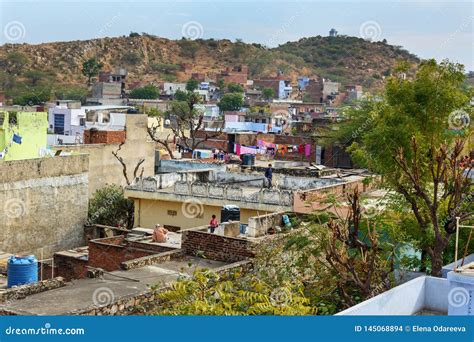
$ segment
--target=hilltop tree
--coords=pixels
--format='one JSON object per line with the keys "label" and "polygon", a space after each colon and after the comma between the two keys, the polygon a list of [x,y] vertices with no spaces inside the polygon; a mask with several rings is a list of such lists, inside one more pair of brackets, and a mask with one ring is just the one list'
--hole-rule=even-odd
{"label": "hilltop tree", "polygon": [[184,38],[178,42],[181,48],[181,56],[186,57],[194,59],[196,56],[196,54],[199,49],[199,46],[196,41],[185,39]]}
{"label": "hilltop tree", "polygon": [[218,104],[218,106],[221,111],[221,112],[228,111],[236,111],[240,110],[244,103],[243,97],[242,94],[238,93],[228,93],[223,96]]}
{"label": "hilltop tree", "polygon": [[472,186],[468,176],[472,169],[461,169],[460,158],[469,153],[465,144],[472,135],[472,131],[469,126],[469,108],[467,107],[470,96],[463,88],[464,74],[462,65],[451,63],[445,61],[438,65],[433,59],[422,63],[417,73],[413,79],[390,77],[387,81],[383,98],[366,102],[349,111],[347,123],[341,126],[337,137],[337,141],[350,144],[349,151],[357,164],[383,176],[385,186],[397,194],[408,215],[402,223],[402,227],[417,241],[418,246],[422,251],[422,263],[431,266],[431,275],[440,276],[444,254],[454,231],[455,217],[459,216],[463,220],[468,220],[474,213],[473,202],[471,198]]}
{"label": "hilltop tree", "polygon": [[91,86],[91,81],[93,77],[97,76],[99,72],[102,68],[103,64],[98,61],[96,57],[93,57],[83,62],[82,67],[82,74],[88,78],[87,84]]}

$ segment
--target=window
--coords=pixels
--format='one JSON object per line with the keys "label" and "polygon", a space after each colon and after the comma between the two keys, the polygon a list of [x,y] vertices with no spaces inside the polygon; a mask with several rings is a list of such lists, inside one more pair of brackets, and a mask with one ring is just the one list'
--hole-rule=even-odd
{"label": "window", "polygon": [[55,114],[54,117],[54,133],[57,134],[64,134],[65,118],[64,114]]}
{"label": "window", "polygon": [[80,118],[79,122],[80,120],[80,126],[85,126],[85,121],[86,123],[85,118]]}

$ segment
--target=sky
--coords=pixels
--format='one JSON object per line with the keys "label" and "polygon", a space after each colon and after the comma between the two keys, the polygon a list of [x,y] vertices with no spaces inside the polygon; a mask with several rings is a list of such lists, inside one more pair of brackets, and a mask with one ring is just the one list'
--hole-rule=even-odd
{"label": "sky", "polygon": [[79,40],[127,35],[131,32],[143,32],[171,39],[190,38],[241,39],[246,42],[255,42],[274,47],[286,42],[317,35],[326,36],[332,27],[340,34],[362,37],[374,41],[385,39],[391,44],[401,46],[422,58],[448,59],[464,64],[467,70],[474,70],[474,0],[453,1],[401,0],[358,1],[318,0],[296,1],[263,1],[255,0],[225,1],[221,0],[133,1],[128,0],[114,1],[104,0],[100,1],[84,0],[80,1],[58,0],[0,0],[0,45],[6,43],[30,43],[35,44],[47,42]]}

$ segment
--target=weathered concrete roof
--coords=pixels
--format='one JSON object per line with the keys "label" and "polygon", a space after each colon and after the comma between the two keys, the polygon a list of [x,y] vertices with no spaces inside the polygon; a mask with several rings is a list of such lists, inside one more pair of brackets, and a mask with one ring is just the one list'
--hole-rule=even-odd
{"label": "weathered concrete roof", "polygon": [[39,315],[61,315],[69,312],[86,308],[94,304],[94,293],[97,298],[99,292],[110,294],[116,299],[127,296],[131,296],[145,292],[149,287],[150,284],[168,284],[177,280],[179,276],[190,276],[196,268],[203,268],[214,269],[226,265],[226,263],[194,257],[186,257],[179,260],[171,260],[158,265],[147,266],[142,268],[126,271],[117,271],[111,273],[116,275],[139,280],[138,282],[118,278],[104,273],[104,279],[82,279],[73,281],[71,285],[44,292],[29,296],[24,299],[11,302],[6,305],[0,305],[0,309],[21,312],[22,314]]}

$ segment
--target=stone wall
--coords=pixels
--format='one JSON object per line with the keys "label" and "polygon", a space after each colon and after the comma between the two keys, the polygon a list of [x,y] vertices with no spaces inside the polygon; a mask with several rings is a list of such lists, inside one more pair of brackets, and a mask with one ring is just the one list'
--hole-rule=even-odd
{"label": "stone wall", "polygon": [[52,279],[40,281],[35,283],[13,287],[1,292],[0,293],[0,302],[1,304],[15,300],[19,300],[31,295],[54,289],[65,286],[66,284],[65,280],[61,277],[57,277]]}
{"label": "stone wall", "polygon": [[185,254],[194,256],[203,254],[202,255],[209,259],[226,262],[232,262],[241,261],[247,258],[252,258],[255,254],[253,251],[253,243],[246,239],[231,237],[227,237],[215,234],[208,233],[204,231],[194,230],[187,230],[182,232],[182,243],[181,248]]}
{"label": "stone wall", "polygon": [[11,253],[24,253],[35,254],[38,258],[51,256],[56,251],[73,248],[84,244],[83,227],[87,220],[88,202],[88,168],[89,160],[87,155],[74,155],[65,157],[56,157],[0,162],[0,231],[0,250]]}
{"label": "stone wall", "polygon": [[[169,285],[154,290],[150,289],[137,295],[130,296],[126,296],[119,298],[109,305],[99,306],[93,305],[84,309],[69,312],[65,315],[103,315],[114,316],[142,314],[144,312],[149,312],[152,310],[159,310],[161,302],[156,299],[157,294],[170,289]],[[253,267],[252,262],[248,260],[244,260],[220,267],[212,271],[224,277],[234,272],[246,273]],[[8,312],[5,314],[20,314],[18,313]],[[0,315],[2,315],[1,310]]]}

